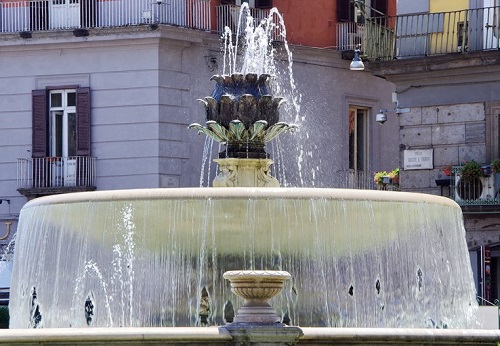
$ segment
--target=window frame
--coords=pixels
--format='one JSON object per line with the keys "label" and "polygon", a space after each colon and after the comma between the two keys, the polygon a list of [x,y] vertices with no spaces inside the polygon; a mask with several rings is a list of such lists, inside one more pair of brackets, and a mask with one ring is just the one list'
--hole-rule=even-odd
{"label": "window frame", "polygon": [[74,86],[67,86],[49,87],[42,89],[32,91],[32,158],[39,158],[48,157],[50,152],[49,146],[50,122],[49,99],[51,91],[75,89],[76,93],[76,103],[75,107],[76,113],[76,156],[90,156],[90,97],[90,88],[86,87],[82,87]]}
{"label": "window frame", "polygon": [[[74,150],[70,150],[70,135],[71,115],[74,114],[74,122],[76,122],[76,89],[58,89],[49,91],[49,150],[49,156],[62,157],[76,156],[76,132],[73,145]],[[52,95],[61,94],[61,106],[56,106],[52,104]],[[75,93],[75,105],[68,105],[68,97],[70,93]],[[60,129],[58,129],[56,118],[60,116]],[[76,124],[72,125],[76,128]]]}
{"label": "window frame", "polygon": [[[350,105],[348,109],[348,131],[347,135],[348,143],[348,168],[357,171],[368,171],[370,166],[370,108],[361,106]],[[362,152],[360,156],[359,146],[360,134],[362,137]],[[363,124],[359,124],[358,121],[359,117],[363,117]],[[354,132],[354,138],[351,138],[351,132]],[[359,126],[362,126],[362,131],[359,131]],[[364,167],[358,167],[362,165]]]}

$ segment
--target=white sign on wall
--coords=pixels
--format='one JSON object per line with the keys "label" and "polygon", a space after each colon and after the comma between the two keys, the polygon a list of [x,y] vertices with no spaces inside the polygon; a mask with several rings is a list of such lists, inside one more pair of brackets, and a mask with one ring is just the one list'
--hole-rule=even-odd
{"label": "white sign on wall", "polygon": [[404,170],[433,169],[433,149],[424,149],[422,150],[404,150]]}

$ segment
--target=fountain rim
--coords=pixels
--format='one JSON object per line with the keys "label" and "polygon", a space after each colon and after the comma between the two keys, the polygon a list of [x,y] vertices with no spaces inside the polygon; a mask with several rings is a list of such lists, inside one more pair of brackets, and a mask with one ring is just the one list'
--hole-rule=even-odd
{"label": "fountain rim", "polygon": [[33,207],[48,205],[113,201],[175,200],[226,199],[279,199],[326,200],[390,202],[423,203],[447,206],[462,209],[455,201],[446,197],[421,193],[396,191],[364,190],[358,189],[317,188],[295,187],[291,188],[281,187],[274,188],[270,187],[202,187],[186,188],[152,188],[117,190],[106,190],[86,192],[78,192],[40,197],[27,202],[22,209],[27,209]]}

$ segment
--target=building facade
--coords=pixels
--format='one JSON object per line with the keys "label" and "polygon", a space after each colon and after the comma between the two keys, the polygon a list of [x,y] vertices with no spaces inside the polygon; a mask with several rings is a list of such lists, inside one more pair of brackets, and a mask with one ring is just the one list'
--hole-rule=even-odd
{"label": "building facade", "polygon": [[396,84],[398,107],[407,108],[408,112],[398,114],[401,170],[400,182],[402,190],[444,195],[454,199],[462,206],[467,239],[480,302],[486,304],[497,304],[500,297],[500,185],[494,165],[496,159],[500,158],[499,143],[500,93],[500,53],[498,49],[500,40],[499,22],[500,2],[495,0],[473,1],[398,1],[398,16],[392,19],[395,26],[392,38],[392,56],[371,56],[374,73]]}
{"label": "building facade", "polygon": [[[3,0],[0,4],[0,105],[0,167],[0,235],[3,252],[0,273],[0,288],[8,288],[12,245],[21,208],[30,199],[51,194],[99,190],[209,186],[216,166],[210,163],[220,149],[214,145],[207,147],[204,138],[187,129],[189,123],[204,123],[204,108],[195,101],[211,94],[214,86],[210,76],[222,73],[221,36],[225,26],[235,29],[242,1],[200,0],[159,0],[155,2],[136,0],[66,0],[58,1],[32,0],[23,2]],[[399,123],[390,119],[383,128],[374,121],[374,113],[392,107],[393,84],[366,71],[358,73],[349,72],[349,61],[341,56],[355,47],[346,43],[353,32],[344,28],[361,28],[362,23],[353,17],[356,9],[349,2],[324,0],[306,4],[297,0],[250,1],[249,5],[252,16],[258,20],[268,15],[271,7],[276,7],[285,20],[288,42],[293,55],[293,70],[296,87],[295,94],[300,100],[300,114],[283,113],[284,121],[297,122],[301,129],[295,133],[283,135],[283,140],[273,146],[274,173],[284,186],[353,187],[372,186],[372,171],[397,167],[398,149],[394,137]],[[375,7],[395,11],[394,1],[371,0],[364,9]],[[274,45],[283,59],[285,51],[282,37],[277,36]],[[339,12],[348,16],[339,21]]]}

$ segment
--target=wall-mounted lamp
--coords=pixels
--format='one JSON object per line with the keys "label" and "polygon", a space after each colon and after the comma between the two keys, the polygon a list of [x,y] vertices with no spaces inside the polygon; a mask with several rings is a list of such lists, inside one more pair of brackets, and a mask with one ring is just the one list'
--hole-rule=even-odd
{"label": "wall-mounted lamp", "polygon": [[3,201],[6,201],[8,205],[9,204],[10,206],[10,199],[0,199],[0,203],[1,205]]}
{"label": "wall-mounted lamp", "polygon": [[393,110],[391,110],[381,109],[376,115],[376,121],[380,124],[382,125],[383,124],[387,121],[387,112],[393,112],[397,114],[407,113],[411,112],[409,108],[397,108]]}
{"label": "wall-mounted lamp", "polygon": [[364,65],[362,61],[360,56],[361,52],[359,47],[357,48],[356,48],[354,52],[354,56],[352,61],[350,64],[350,70],[357,71],[365,70],[364,69]]}

